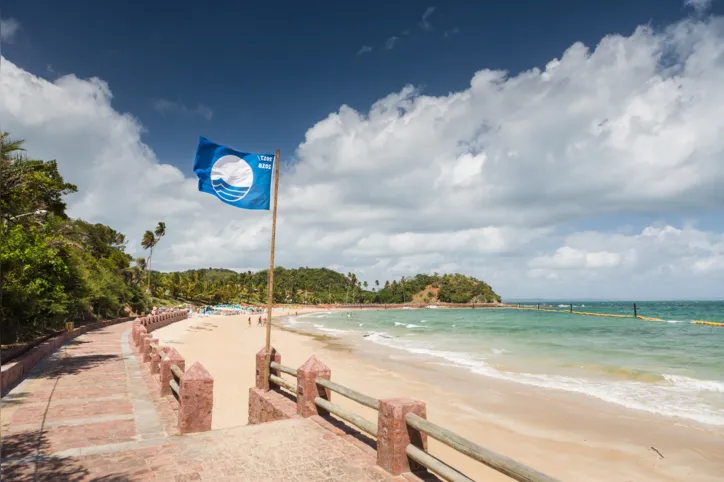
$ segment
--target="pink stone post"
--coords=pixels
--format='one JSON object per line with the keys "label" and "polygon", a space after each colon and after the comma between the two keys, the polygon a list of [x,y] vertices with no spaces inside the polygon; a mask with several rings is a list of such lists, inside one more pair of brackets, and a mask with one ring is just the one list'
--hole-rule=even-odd
{"label": "pink stone post", "polygon": [[134,322],[132,332],[132,346],[135,350],[137,347],[138,339],[140,327],[142,326],[140,319],[138,319]]}
{"label": "pink stone post", "polygon": [[177,365],[183,372],[185,369],[185,359],[173,348],[169,348],[166,352],[166,357],[160,361],[160,374],[161,394],[162,396],[171,395],[172,392],[169,381],[173,379],[173,375],[171,371],[171,365]]}
{"label": "pink stone post", "polygon": [[394,399],[380,400],[378,415],[377,450],[377,465],[393,475],[396,476],[406,472],[413,472],[423,469],[419,464],[408,459],[406,452],[407,445],[412,444],[423,450],[427,450],[427,435],[407,425],[405,417],[409,412],[426,419],[426,402],[410,399],[398,398]]}
{"label": "pink stone post", "polygon": [[142,340],[142,351],[141,353],[143,362],[146,363],[150,361],[150,344],[153,338],[148,334],[144,334]]}
{"label": "pink stone post", "polygon": [[158,347],[156,351],[152,353],[150,365],[150,373],[153,375],[160,373],[160,366],[161,358],[160,353],[165,350],[158,345],[158,341],[154,341]]}
{"label": "pink stone post", "polygon": [[[266,349],[264,346],[255,356],[256,360],[255,387],[263,391],[265,387],[264,381],[265,371]],[[277,363],[281,363],[281,355],[271,346],[271,360]],[[278,370],[273,370],[272,373],[278,376],[279,374]]]}
{"label": "pink stone post", "polygon": [[178,419],[180,434],[206,431],[211,430],[213,401],[213,378],[210,373],[197,361],[181,376]]}
{"label": "pink stone post", "polygon": [[147,331],[146,327],[142,325],[142,326],[139,327],[136,338],[136,344],[137,352],[140,353],[142,352],[143,340],[143,338],[147,335]]}
{"label": "pink stone post", "polygon": [[317,414],[325,415],[328,413],[323,410],[320,411],[314,402],[314,398],[318,397],[329,400],[331,395],[331,391],[316,384],[316,378],[324,378],[329,380],[331,377],[331,369],[312,355],[297,371],[297,414],[306,418]]}
{"label": "pink stone post", "polygon": [[131,338],[131,344],[132,348],[136,349],[136,342],[138,333],[139,323],[135,320],[132,325]]}

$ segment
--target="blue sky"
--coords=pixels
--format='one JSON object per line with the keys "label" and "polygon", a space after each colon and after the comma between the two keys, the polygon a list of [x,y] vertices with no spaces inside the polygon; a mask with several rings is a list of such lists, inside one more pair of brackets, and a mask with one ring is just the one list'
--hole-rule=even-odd
{"label": "blue sky", "polygon": [[[263,268],[269,230],[262,215],[233,213],[194,193],[193,156],[199,135],[254,153],[281,149],[284,166],[280,263],[288,265],[322,265],[359,273],[360,279],[398,277],[416,271],[464,270],[493,282],[505,295],[528,297],[601,296],[600,286],[607,285],[610,297],[626,297],[634,289],[649,297],[671,297],[693,278],[692,294],[724,276],[724,199],[719,188],[721,121],[717,80],[722,65],[715,52],[723,34],[724,2],[716,0],[453,2],[321,2],[311,5],[294,2],[70,2],[6,0],[3,4],[3,100],[0,96],[0,121],[6,130],[27,139],[33,155],[58,158],[62,173],[82,189],[69,203],[73,215],[112,224],[130,236],[129,249],[138,251],[136,233],[159,218],[185,229],[171,232],[154,260],[162,270],[216,265],[240,269]],[[648,280],[688,272],[662,290],[646,288]],[[249,235],[239,237],[229,231],[228,219],[238,220]],[[663,52],[671,56],[679,74],[663,71]],[[485,69],[508,71],[501,79]],[[672,82],[681,82],[680,93],[669,89]]]}

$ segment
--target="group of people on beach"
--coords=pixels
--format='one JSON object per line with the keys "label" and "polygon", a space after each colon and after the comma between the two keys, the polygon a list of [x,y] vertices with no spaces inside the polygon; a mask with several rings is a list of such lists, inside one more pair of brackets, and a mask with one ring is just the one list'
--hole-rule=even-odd
{"label": "group of people on beach", "polygon": [[[259,316],[258,319],[256,327],[262,326],[266,326],[267,321],[266,317]],[[248,321],[248,327],[251,328],[252,326],[252,318],[253,317],[249,316]]]}
{"label": "group of people on beach", "polygon": [[[259,316],[257,322],[257,327],[264,326],[266,326],[267,322],[267,318],[265,317]],[[252,326],[252,316],[248,316],[248,327],[251,328]],[[298,312],[295,312],[295,316],[297,316]]]}

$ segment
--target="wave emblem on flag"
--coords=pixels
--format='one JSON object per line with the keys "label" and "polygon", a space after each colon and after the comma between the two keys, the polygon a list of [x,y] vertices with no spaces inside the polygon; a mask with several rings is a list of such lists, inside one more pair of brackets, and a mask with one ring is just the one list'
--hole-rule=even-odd
{"label": "wave emblem on flag", "polygon": [[235,202],[244,198],[250,190],[253,184],[254,176],[252,168],[244,159],[231,155],[227,155],[218,159],[213,166],[210,175],[213,187],[219,197],[228,202]]}
{"label": "wave emblem on flag", "polygon": [[213,195],[227,204],[244,209],[269,210],[272,174],[275,157],[269,154],[262,154],[244,153],[212,142],[201,136],[194,163],[194,171],[199,178],[198,185],[199,190]]}

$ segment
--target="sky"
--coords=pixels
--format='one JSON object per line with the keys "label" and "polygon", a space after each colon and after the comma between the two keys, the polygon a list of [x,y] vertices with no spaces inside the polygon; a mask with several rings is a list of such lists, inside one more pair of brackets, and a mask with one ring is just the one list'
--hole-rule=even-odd
{"label": "sky", "polygon": [[199,135],[246,152],[281,152],[277,265],[323,267],[356,273],[360,281],[395,279],[421,272],[461,272],[486,280],[504,298],[595,299],[720,299],[724,297],[724,28],[724,0],[696,0],[460,2],[257,2],[186,2],[3,0],[1,4],[0,129],[25,140],[30,157],[57,160],[62,175],[80,189],[67,199],[71,216],[108,224],[127,235],[129,253],[141,257],[140,236],[159,221],[167,222],[167,234],[154,252],[154,267],[163,271],[207,267],[254,270],[268,267],[271,213],[234,209],[199,191],[192,166]]}

